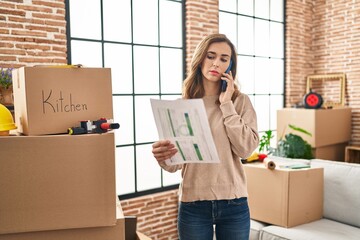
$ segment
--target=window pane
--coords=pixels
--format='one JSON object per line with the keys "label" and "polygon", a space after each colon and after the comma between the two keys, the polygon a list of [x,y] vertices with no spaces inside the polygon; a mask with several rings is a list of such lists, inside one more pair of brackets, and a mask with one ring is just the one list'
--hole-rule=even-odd
{"label": "window pane", "polygon": [[105,66],[111,68],[112,84],[112,90],[113,94],[128,93],[132,93],[132,50],[131,45],[104,43],[104,62]]}
{"label": "window pane", "polygon": [[255,58],[255,93],[258,94],[268,94],[269,92],[270,87],[269,84],[269,75],[270,71],[269,66],[269,59],[267,58]]}
{"label": "window pane", "polygon": [[279,59],[270,59],[270,68],[269,66],[270,72],[270,93],[275,94],[282,94],[284,91],[284,61]]}
{"label": "window pane", "polygon": [[135,190],[135,169],[134,162],[135,164],[134,155],[134,148],[135,147],[132,146],[128,147],[119,147],[115,149],[115,153],[116,159],[115,163],[116,169],[116,191],[117,195],[120,195],[134,192]]}
{"label": "window pane", "polygon": [[269,56],[270,51],[269,50],[270,45],[269,32],[269,21],[255,19],[255,55],[258,56]]}
{"label": "window pane", "polygon": [[270,22],[270,37],[271,53],[270,53],[272,57],[283,58],[284,56],[284,25],[281,23]]}
{"label": "window pane", "polygon": [[158,139],[158,134],[152,111],[150,100],[150,98],[158,99],[158,97],[152,96],[136,96],[135,99],[135,119],[136,137],[136,141],[137,143],[148,142],[152,142]]}
{"label": "window pane", "polygon": [[[284,9],[284,0],[237,0],[237,16],[238,20],[236,38],[237,36],[238,62],[238,79],[241,92],[248,94],[250,100],[253,104],[258,115],[258,126],[260,133],[271,128],[277,136],[276,127],[276,110],[283,107],[284,89],[284,25],[283,21]],[[229,22],[229,18],[234,16],[233,10],[228,10],[219,13],[219,26],[224,25]],[[229,32],[233,34],[235,28],[231,29],[226,29],[225,34]],[[272,141],[272,146],[276,146],[276,135]],[[219,0],[219,4],[230,4],[223,0]]]}
{"label": "window pane", "polygon": [[237,49],[239,54],[252,55],[254,54],[254,19],[250,17],[238,16],[238,37],[239,35],[238,41],[238,45]]}
{"label": "window pane", "polygon": [[113,96],[113,105],[114,121],[119,123],[120,124],[120,128],[115,131],[115,144],[117,145],[128,144],[132,144],[134,141],[134,137],[133,132],[134,134],[133,113],[133,100],[132,96]]}
{"label": "window pane", "polygon": [[273,20],[283,22],[284,20],[284,0],[270,0],[270,19]]}
{"label": "window pane", "polygon": [[152,148],[150,144],[146,145],[138,145],[136,148],[136,159],[137,177],[138,191],[148,190],[161,187],[161,169],[157,162],[152,154]]}
{"label": "window pane", "polygon": [[222,10],[231,12],[235,12],[236,10],[236,5],[237,0],[219,0],[219,10]]}
{"label": "window pane", "polygon": [[74,64],[81,64],[85,66],[86,67],[102,67],[102,54],[101,43],[96,42],[92,42],[82,41],[72,40],[71,43],[71,63]]}
{"label": "window pane", "polygon": [[263,18],[268,19],[269,19],[269,0],[255,0],[255,17]]}
{"label": "window pane", "polygon": [[[284,105],[283,96],[284,95],[271,95],[270,98],[270,129],[276,130],[277,128],[277,110],[282,109]],[[281,131],[283,130],[279,129],[280,132],[283,132]]]}
{"label": "window pane", "polygon": [[160,48],[160,57],[161,79],[161,93],[180,93],[182,90],[182,78],[183,74],[182,61],[183,60],[182,55],[182,50],[178,49],[172,49]]}
{"label": "window pane", "polygon": [[241,92],[246,93],[254,93],[254,57],[238,56],[238,66],[237,70],[239,83],[241,88],[240,87]]}
{"label": "window pane", "polygon": [[139,94],[140,93],[159,93],[159,65],[158,48],[154,47],[134,46],[134,75],[135,93]]}
{"label": "window pane", "polygon": [[114,0],[107,0],[103,2],[104,39],[106,40],[124,42],[131,42],[131,0],[120,0],[122,1]]}
{"label": "window pane", "polygon": [[237,35],[236,31],[233,30],[236,29],[236,15],[234,14],[228,14],[220,12],[219,14],[221,19],[221,20],[219,23],[219,32],[225,34],[236,47],[237,41]]}
{"label": "window pane", "polygon": [[178,171],[174,173],[170,173],[166,171],[162,170],[163,176],[163,186],[168,186],[178,184],[181,182],[181,171]]}
{"label": "window pane", "polygon": [[100,0],[69,0],[70,8],[70,25],[71,37],[76,38],[98,39],[97,40],[101,39],[101,15]]}
{"label": "window pane", "polygon": [[[183,23],[183,0],[79,0],[64,1],[70,12],[68,21],[71,29],[68,38],[71,48],[69,63],[74,64],[82,64],[86,67],[104,67],[111,68],[114,122],[119,123],[121,127],[114,132],[116,148],[116,190],[118,195],[129,194],[162,187],[162,182],[166,186],[180,183],[180,172],[173,174],[162,172],[151,152],[151,143],[159,139],[150,103],[150,98],[175,99],[180,99],[184,74]],[[234,23],[236,27],[236,16]],[[235,4],[237,0],[232,0]],[[236,33],[232,33],[235,38]]]}
{"label": "window pane", "polygon": [[[238,3],[238,13],[241,14],[252,16],[254,15],[254,0],[239,0]],[[224,1],[219,1],[222,2]]]}
{"label": "window pane", "polygon": [[269,129],[269,124],[270,120],[269,119],[270,115],[269,108],[270,104],[269,103],[269,96],[260,95],[256,95],[258,96],[255,96],[255,110],[257,114],[258,127],[258,131],[265,131]]}
{"label": "window pane", "polygon": [[164,46],[182,47],[182,19],[181,4],[174,2],[162,0],[160,3],[160,44]]}
{"label": "window pane", "polygon": [[158,43],[158,0],[133,0],[133,33],[135,43],[139,43],[157,45]]}

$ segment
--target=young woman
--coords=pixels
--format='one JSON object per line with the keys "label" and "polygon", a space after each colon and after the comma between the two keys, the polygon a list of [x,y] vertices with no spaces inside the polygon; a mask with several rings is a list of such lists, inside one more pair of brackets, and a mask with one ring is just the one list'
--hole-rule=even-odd
{"label": "young woman", "polygon": [[[180,240],[213,240],[213,226],[215,226],[217,240],[245,240],[249,239],[250,223],[249,210],[247,200],[247,190],[245,173],[240,159],[248,157],[258,147],[259,139],[257,131],[257,120],[255,111],[247,95],[240,93],[234,80],[236,75],[237,57],[235,47],[224,34],[213,34],[204,38],[198,45],[194,52],[188,77],[184,80],[183,99],[203,98],[209,123],[219,157],[221,163],[195,163],[167,166],[165,160],[175,155],[178,151],[169,140],[160,140],[152,145],[152,152],[161,167],[169,172],[182,171],[182,182],[179,189],[180,197],[178,220],[178,230]],[[226,81],[227,87],[225,91],[221,90],[221,80]],[[230,64],[232,62],[230,71],[225,73]]]}

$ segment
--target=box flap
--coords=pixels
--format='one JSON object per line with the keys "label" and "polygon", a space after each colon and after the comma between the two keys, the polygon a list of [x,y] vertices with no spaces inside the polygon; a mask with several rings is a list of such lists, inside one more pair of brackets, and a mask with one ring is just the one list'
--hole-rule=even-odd
{"label": "box flap", "polygon": [[142,233],[137,231],[136,233],[137,235],[137,240],[153,240],[149,237],[148,237]]}

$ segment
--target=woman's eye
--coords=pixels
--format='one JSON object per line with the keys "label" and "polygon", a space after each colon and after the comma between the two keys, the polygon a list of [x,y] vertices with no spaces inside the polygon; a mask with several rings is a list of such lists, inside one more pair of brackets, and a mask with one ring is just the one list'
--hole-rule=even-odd
{"label": "woman's eye", "polygon": [[208,55],[207,58],[210,59],[214,59],[214,56]]}
{"label": "woman's eye", "polygon": [[225,59],[221,59],[222,62],[227,62],[229,60]]}

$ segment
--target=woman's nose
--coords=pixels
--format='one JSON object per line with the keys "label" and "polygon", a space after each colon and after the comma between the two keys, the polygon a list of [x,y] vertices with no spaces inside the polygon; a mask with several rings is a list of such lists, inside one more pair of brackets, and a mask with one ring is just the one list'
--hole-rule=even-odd
{"label": "woman's nose", "polygon": [[213,66],[218,67],[219,67],[219,61],[215,59],[213,62]]}

